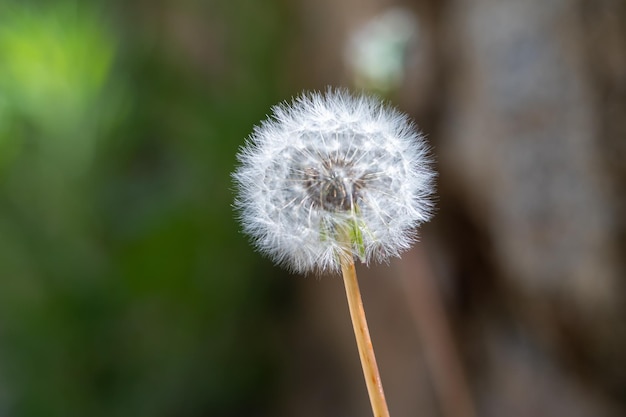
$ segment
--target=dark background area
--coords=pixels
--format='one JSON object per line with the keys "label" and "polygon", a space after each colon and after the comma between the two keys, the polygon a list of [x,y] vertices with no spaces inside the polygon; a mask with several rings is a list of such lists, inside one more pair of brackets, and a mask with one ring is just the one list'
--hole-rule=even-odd
{"label": "dark background area", "polygon": [[3,0],[0,4],[0,417],[60,416],[284,416],[365,416],[371,414],[340,278],[336,277],[291,277],[254,252],[233,216],[231,171],[243,140],[274,105],[305,90],[339,86],[376,93],[413,117],[429,139],[439,172],[436,219],[424,227],[415,249],[385,265],[357,268],[391,416],[608,416],[626,415],[625,253],[626,249],[626,5],[622,0],[574,1],[511,0],[435,1],[335,0],[37,1]]}

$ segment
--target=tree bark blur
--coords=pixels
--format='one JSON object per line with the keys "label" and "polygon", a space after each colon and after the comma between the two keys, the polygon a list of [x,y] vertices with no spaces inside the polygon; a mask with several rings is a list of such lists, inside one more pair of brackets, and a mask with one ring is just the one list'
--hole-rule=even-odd
{"label": "tree bark blur", "polygon": [[[417,21],[413,42],[407,46],[403,83],[388,94],[402,110],[410,112],[431,140],[440,173],[438,213],[434,222],[423,229],[423,244],[430,256],[426,261],[435,272],[436,284],[451,321],[453,340],[469,373],[470,390],[480,416],[616,416],[626,413],[626,346],[625,303],[626,203],[623,189],[626,179],[626,3],[618,0],[580,1],[449,0],[312,2],[300,1],[301,36],[293,53],[297,85],[321,88],[328,84],[355,85],[343,54],[351,33],[392,6],[403,6]],[[394,278],[401,269],[393,265],[359,273],[391,415],[441,415],[445,407],[437,405],[424,354],[425,342],[410,319],[400,280]],[[348,345],[334,349],[332,341],[346,324],[329,318],[344,315],[339,285],[303,280],[299,285],[305,300],[302,314],[311,321],[324,320],[327,327],[315,334],[329,356],[335,351],[350,354]],[[332,394],[326,408],[317,405],[317,415],[361,415],[363,396]],[[352,365],[333,369],[343,376],[329,383],[331,391],[343,389],[337,381],[358,384],[346,392],[358,391],[360,373]],[[314,397],[305,395],[315,387],[294,385],[289,390],[300,403]],[[329,297],[320,287],[332,292],[340,293]],[[312,285],[317,287],[315,296],[310,295]],[[344,359],[334,356],[332,364]]]}
{"label": "tree bark blur", "polygon": [[[483,310],[482,303],[498,305],[489,315],[505,315],[505,322],[491,327],[482,344],[489,367],[482,367],[489,389],[480,396],[485,409],[491,404],[517,410],[518,415],[605,415],[623,406],[626,369],[623,365],[626,340],[624,317],[624,239],[623,192],[619,192],[624,176],[624,88],[626,84],[626,57],[623,2],[609,1],[589,2],[499,1],[451,2],[445,18],[450,43],[445,57],[449,71],[447,105],[440,120],[439,142],[442,182],[442,214],[446,214],[445,202],[460,204],[465,218],[486,244],[479,256],[487,261],[490,278],[462,284],[473,287],[471,314]],[[465,235],[463,246],[455,243],[457,253],[472,243],[473,237]],[[471,267],[471,263],[458,263],[457,272]],[[459,231],[450,230],[448,240],[458,239]],[[490,287],[491,295],[476,291],[482,286]],[[507,408],[496,414],[511,415]]]}

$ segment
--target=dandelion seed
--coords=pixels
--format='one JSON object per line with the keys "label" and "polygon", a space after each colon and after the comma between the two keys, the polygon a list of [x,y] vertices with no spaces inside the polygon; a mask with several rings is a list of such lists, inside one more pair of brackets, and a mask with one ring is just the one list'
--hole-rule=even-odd
{"label": "dandelion seed", "polygon": [[386,261],[408,249],[416,239],[416,228],[431,217],[434,174],[423,137],[408,117],[370,97],[351,95],[344,90],[329,90],[324,94],[315,92],[299,96],[291,103],[274,106],[272,116],[257,126],[238,155],[240,165],[233,175],[238,191],[235,206],[239,213],[244,232],[250,236],[258,250],[294,272],[331,272],[340,270],[342,257],[356,258],[365,263]]}

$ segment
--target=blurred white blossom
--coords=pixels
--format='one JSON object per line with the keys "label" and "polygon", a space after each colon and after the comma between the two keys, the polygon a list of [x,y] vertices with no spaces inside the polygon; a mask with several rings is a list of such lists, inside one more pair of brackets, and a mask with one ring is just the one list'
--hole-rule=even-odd
{"label": "blurred white blossom", "polygon": [[416,237],[416,227],[431,218],[434,173],[431,168],[427,147],[420,133],[408,117],[372,98],[329,89],[325,94],[315,92],[301,95],[292,102],[274,107],[272,116],[257,126],[238,155],[240,165],[233,175],[238,191],[235,206],[239,213],[244,232],[251,236],[256,247],[275,261],[295,272],[322,271],[337,271],[340,267],[340,256],[358,257],[362,262],[383,261],[408,249]]}
{"label": "blurred white blossom", "polygon": [[409,42],[417,38],[418,32],[417,20],[409,10],[402,8],[396,7],[390,9],[368,21],[352,33],[346,46],[345,53],[345,59],[354,77],[354,81],[357,87],[371,89],[383,92],[387,92],[400,85],[404,77],[406,58],[406,52]]}

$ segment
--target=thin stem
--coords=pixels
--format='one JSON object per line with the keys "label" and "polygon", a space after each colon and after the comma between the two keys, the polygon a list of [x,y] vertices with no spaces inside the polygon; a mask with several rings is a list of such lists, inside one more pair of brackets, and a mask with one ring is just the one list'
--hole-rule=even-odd
{"label": "thin stem", "polygon": [[381,381],[369,332],[361,297],[354,262],[352,257],[343,256],[341,262],[341,266],[350,313],[364,375],[373,412],[375,417],[389,417],[389,412],[387,406]]}

